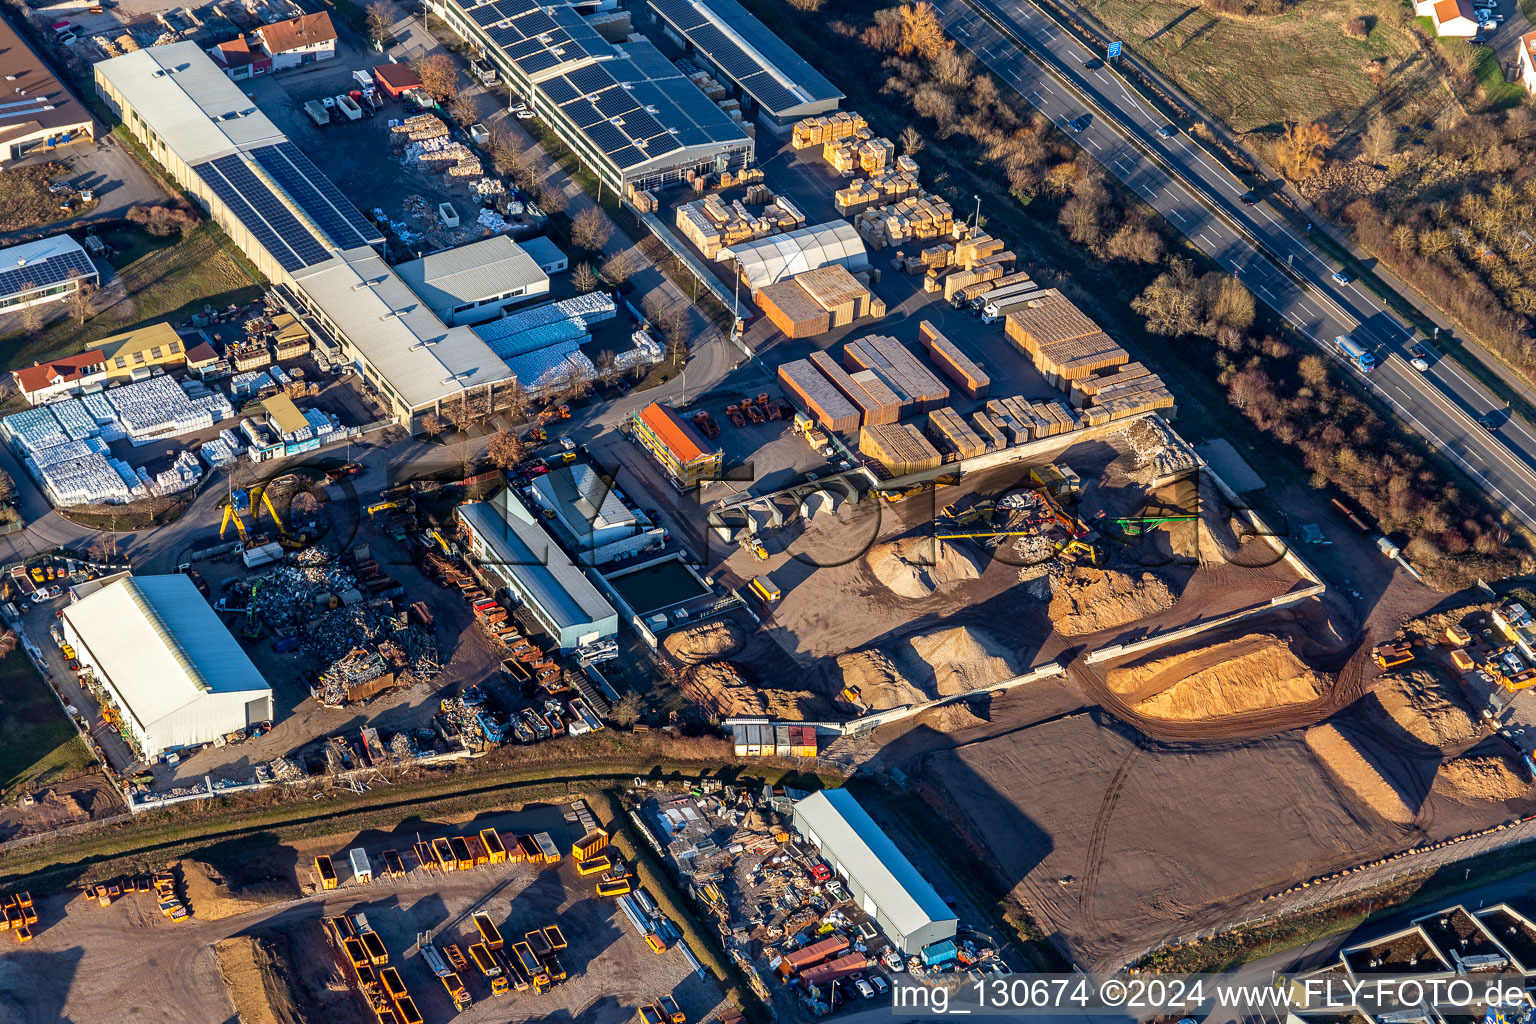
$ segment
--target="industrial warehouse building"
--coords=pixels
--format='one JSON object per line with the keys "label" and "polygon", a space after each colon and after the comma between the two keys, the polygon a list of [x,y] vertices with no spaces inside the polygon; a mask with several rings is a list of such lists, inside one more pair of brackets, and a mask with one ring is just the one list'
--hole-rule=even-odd
{"label": "industrial warehouse building", "polygon": [[506,236],[494,236],[476,242],[431,254],[396,266],[395,270],[410,288],[427,303],[433,313],[449,325],[480,323],[500,316],[512,305],[549,294],[549,276],[519,244]]}
{"label": "industrial warehouse building", "polygon": [[93,65],[97,90],[144,146],[202,205],[251,260],[338,362],[350,363],[381,393],[394,415],[413,431],[426,413],[441,412],[444,402],[512,380],[513,372],[468,328],[447,326],[377,253],[384,237],[193,42],[180,42],[140,50]]}
{"label": "industrial warehouse building", "polygon": [[755,154],[752,137],[644,38],[631,37],[620,46],[607,42],[575,9],[592,7],[563,0],[429,0],[428,8],[469,44],[483,52],[515,95],[526,98],[534,111],[603,183],[622,193],[628,186],[647,189],[683,181],[690,171],[722,172],[750,166]]}
{"label": "industrial warehouse building", "polygon": [[855,900],[880,926],[890,940],[906,954],[915,954],[928,945],[956,936],[958,919],[937,893],[845,788],[819,791],[793,804],[793,823],[796,831],[810,842],[844,882]]}
{"label": "industrial warehouse building", "polygon": [[126,577],[88,594],[63,610],[61,626],[65,640],[74,646],[78,660],[105,689],[120,716],[122,729],[144,758],[213,742],[220,737],[273,719],[273,691],[187,575]]}
{"label": "industrial warehouse building", "polygon": [[799,119],[835,112],[844,94],[734,0],[647,0],[652,19],[672,41],[688,50],[691,58],[714,75],[733,84],[759,115],[759,119],[780,134],[788,130]]}
{"label": "industrial warehouse building", "polygon": [[8,162],[77,142],[92,141],[95,121],[89,112],[52,72],[47,63],[9,23],[0,19],[0,74],[5,78],[4,102],[0,104],[0,162]]}
{"label": "industrial warehouse building", "polygon": [[750,289],[754,299],[759,289],[821,267],[840,265],[851,273],[869,269],[867,250],[854,225],[846,221],[835,221],[810,226],[782,234],[774,235],[719,249],[718,260],[733,260],[742,283]]}
{"label": "industrial warehouse building", "polygon": [[617,636],[618,615],[574,562],[556,545],[537,518],[508,487],[488,500],[459,506],[455,512],[468,540],[468,548],[488,578],[501,584],[520,604],[522,609],[564,652]]}
{"label": "industrial warehouse building", "polygon": [[0,313],[56,301],[64,301],[83,284],[97,285],[101,276],[82,247],[68,235],[57,235],[0,249]]}
{"label": "industrial warehouse building", "polygon": [[531,487],[539,504],[553,515],[554,520],[565,532],[568,545],[583,566],[598,566],[637,554],[650,547],[663,545],[666,535],[662,529],[642,519],[612,482],[586,463],[575,463],[534,479]]}

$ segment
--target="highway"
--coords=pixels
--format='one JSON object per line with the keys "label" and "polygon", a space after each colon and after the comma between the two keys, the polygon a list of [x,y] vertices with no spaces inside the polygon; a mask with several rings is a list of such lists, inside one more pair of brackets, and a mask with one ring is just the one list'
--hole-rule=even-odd
{"label": "highway", "polygon": [[[944,0],[939,9],[946,29],[988,69],[1075,139],[1081,147],[1218,264],[1235,274],[1255,296],[1338,360],[1334,337],[1347,334],[1373,350],[1379,367],[1370,375],[1355,373],[1397,413],[1528,527],[1536,528],[1536,431],[1426,342],[1418,342],[1430,363],[1427,373],[1414,370],[1407,358],[1413,335],[1364,288],[1332,279],[1336,268],[1264,202],[1244,204],[1245,185],[1220,167],[1180,130],[1166,138],[1158,133],[1170,125],[1120,78],[1039,9],[1024,0]],[[1074,134],[1068,123],[1087,114],[1087,127]],[[981,13],[983,9],[1004,26],[1008,35]],[[1491,430],[1478,425],[1481,417],[1491,417]]]}

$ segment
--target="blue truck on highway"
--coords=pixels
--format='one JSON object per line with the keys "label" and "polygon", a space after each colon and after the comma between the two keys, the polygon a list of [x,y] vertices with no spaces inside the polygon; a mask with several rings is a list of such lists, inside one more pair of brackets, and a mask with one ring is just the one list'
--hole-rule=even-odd
{"label": "blue truck on highway", "polygon": [[1336,346],[1347,360],[1363,373],[1372,373],[1376,367],[1376,362],[1371,352],[1347,335],[1341,335],[1334,339]]}

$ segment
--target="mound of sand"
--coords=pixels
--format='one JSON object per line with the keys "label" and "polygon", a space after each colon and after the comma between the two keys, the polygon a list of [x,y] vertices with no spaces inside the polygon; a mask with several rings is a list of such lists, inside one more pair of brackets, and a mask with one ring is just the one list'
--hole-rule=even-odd
{"label": "mound of sand", "polygon": [[1443,762],[1433,782],[1434,791],[1460,801],[1487,800],[1512,800],[1529,796],[1533,787],[1532,780],[1522,764],[1511,757],[1503,755],[1467,755]]}
{"label": "mound of sand", "polygon": [[1057,583],[1047,610],[1058,634],[1070,636],[1084,635],[1147,618],[1171,607],[1175,597],[1165,582],[1157,575],[1146,571],[1135,576],[1116,570],[1080,566]]}
{"label": "mound of sand", "polygon": [[932,678],[934,696],[946,696],[988,686],[1020,674],[1009,653],[983,633],[969,627],[956,627],[914,637],[909,640],[910,655],[898,654],[898,660],[904,663],[909,677],[916,679]]}
{"label": "mound of sand", "polygon": [[1365,756],[1355,742],[1335,725],[1325,724],[1305,730],[1304,742],[1334,779],[1385,820],[1397,824],[1410,824],[1414,819],[1415,813],[1388,779]]}
{"label": "mound of sand", "polygon": [[299,895],[295,888],[275,882],[236,888],[215,868],[203,862],[183,859],[179,864],[187,901],[194,915],[202,920],[218,920],[249,912]]}
{"label": "mound of sand", "polygon": [[1198,721],[1310,703],[1327,690],[1328,679],[1307,667],[1281,638],[1259,634],[1220,643],[1207,647],[1150,657],[1112,669],[1107,676],[1109,687],[1145,715],[1180,721]]}
{"label": "mound of sand", "polygon": [[1387,714],[1403,729],[1421,741],[1434,746],[1443,747],[1466,742],[1480,735],[1477,720],[1462,700],[1457,688],[1448,684],[1433,667],[1424,666],[1384,677],[1373,691]]}
{"label": "mound of sand", "polygon": [[738,628],[726,622],[715,621],[671,633],[664,637],[662,643],[669,654],[688,665],[697,665],[710,660],[729,657],[739,651],[744,640]]}
{"label": "mound of sand", "polygon": [[269,943],[247,936],[237,936],[217,942],[215,949],[218,967],[241,1024],[301,1024],[302,1018],[295,1006],[292,992],[284,979],[283,965]]}
{"label": "mound of sand", "polygon": [[685,672],[683,690],[689,698],[714,710],[720,718],[736,716],[763,716],[791,720],[804,719],[811,696],[807,693],[759,687],[750,682],[733,664],[722,660],[694,666]]}
{"label": "mound of sand", "polygon": [[980,578],[983,567],[960,546],[930,537],[908,537],[875,545],[868,551],[866,558],[871,570],[879,582],[898,596],[910,599],[927,598],[945,585]]}
{"label": "mound of sand", "polygon": [[839,655],[836,660],[836,689],[849,688],[856,690],[863,702],[872,710],[882,710],[893,707],[924,702],[930,697],[906,677],[887,654],[877,647]]}
{"label": "mound of sand", "polygon": [[922,723],[940,732],[953,733],[963,731],[986,723],[987,719],[978,714],[969,702],[959,701],[924,713],[918,718]]}

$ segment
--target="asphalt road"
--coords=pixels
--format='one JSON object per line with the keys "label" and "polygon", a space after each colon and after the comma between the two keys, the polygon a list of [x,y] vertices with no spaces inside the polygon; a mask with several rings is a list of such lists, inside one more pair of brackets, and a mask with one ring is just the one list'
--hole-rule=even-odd
{"label": "asphalt road", "polygon": [[[1232,271],[1257,297],[1337,360],[1336,337],[1347,334],[1373,350],[1379,366],[1361,379],[1402,417],[1529,527],[1536,528],[1536,430],[1426,343],[1420,343],[1431,363],[1427,372],[1413,370],[1406,353],[1414,335],[1362,288],[1331,278],[1337,269],[1265,203],[1246,205],[1246,186],[1217,165],[1180,131],[1166,138],[1157,133],[1169,123],[1140,100],[1111,68],[1087,66],[1096,57],[1033,5],[1022,0],[945,0],[940,9],[947,29],[993,73],[1075,138],[1081,147],[1225,269]],[[978,12],[979,6],[1001,21],[1019,42],[1007,37]],[[1076,93],[1037,63],[1019,43],[1069,81]],[[1088,125],[1075,133],[1068,123],[1086,114]],[[1480,417],[1492,417],[1491,430],[1478,425]]]}

